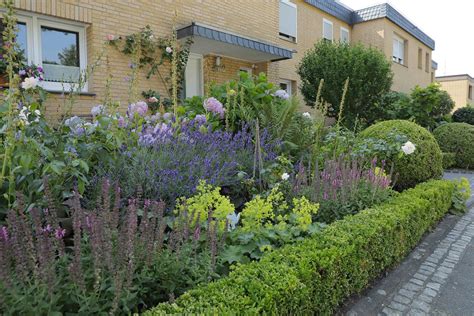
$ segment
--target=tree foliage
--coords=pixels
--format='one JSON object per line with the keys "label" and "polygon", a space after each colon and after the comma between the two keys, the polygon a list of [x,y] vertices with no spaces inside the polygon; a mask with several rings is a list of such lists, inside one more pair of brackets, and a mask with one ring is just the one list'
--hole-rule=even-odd
{"label": "tree foliage", "polygon": [[382,97],[389,92],[392,84],[393,75],[390,63],[382,52],[374,48],[368,48],[361,45],[350,45],[343,43],[333,43],[326,41],[320,41],[306,53],[299,65],[297,70],[302,82],[301,91],[306,102],[310,105],[314,106],[320,81],[325,80],[321,92],[322,99],[329,103],[326,114],[330,117],[337,117],[340,111],[340,106],[345,82],[349,77],[349,84],[342,113],[342,123],[348,127],[352,127],[356,124],[368,125],[372,123],[380,116],[381,110],[377,105]]}

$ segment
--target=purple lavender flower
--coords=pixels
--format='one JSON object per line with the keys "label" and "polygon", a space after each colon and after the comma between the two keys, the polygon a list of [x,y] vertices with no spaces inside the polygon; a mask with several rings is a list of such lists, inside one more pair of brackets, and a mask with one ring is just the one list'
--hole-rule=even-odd
{"label": "purple lavender flower", "polygon": [[207,119],[205,115],[199,114],[195,116],[194,121],[200,125],[202,125],[206,123],[207,121]]}
{"label": "purple lavender flower", "polygon": [[66,230],[59,227],[55,231],[55,238],[58,239],[63,239],[65,236]]}
{"label": "purple lavender flower", "polygon": [[166,121],[170,121],[172,119],[173,115],[172,113],[167,113],[169,112],[163,114],[163,119]]}
{"label": "purple lavender flower", "polygon": [[50,224],[47,225],[47,226],[42,229],[42,232],[46,234],[49,234],[52,230],[52,228]]}
{"label": "purple lavender flower", "polygon": [[223,106],[222,103],[215,98],[213,97],[207,98],[209,99],[204,100],[203,106],[205,110],[220,116],[221,119],[224,118],[224,111],[225,111]]}
{"label": "purple lavender flower", "polygon": [[9,236],[7,227],[3,226],[2,226],[0,230],[0,238],[4,240],[4,241],[8,241],[9,240]]}
{"label": "purple lavender flower", "polygon": [[106,110],[104,106],[100,104],[95,106],[91,109],[91,114],[94,118],[95,117],[99,115],[105,114]]}
{"label": "purple lavender flower", "polygon": [[117,120],[118,122],[118,126],[119,128],[123,128],[127,126],[125,125],[127,125],[124,117],[120,116]]}
{"label": "purple lavender flower", "polygon": [[19,75],[21,76],[25,76],[26,74],[26,70],[23,69],[19,71]]}

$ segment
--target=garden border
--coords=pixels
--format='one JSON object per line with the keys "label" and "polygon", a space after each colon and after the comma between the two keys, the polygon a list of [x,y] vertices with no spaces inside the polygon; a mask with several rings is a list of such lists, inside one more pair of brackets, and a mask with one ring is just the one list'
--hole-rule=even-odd
{"label": "garden border", "polygon": [[245,312],[251,314],[261,313],[276,314],[330,314],[351,295],[360,292],[384,271],[400,262],[419,241],[426,231],[438,222],[451,208],[453,196],[457,190],[455,182],[444,180],[432,180],[400,194],[388,202],[331,224],[320,234],[296,244],[286,246],[269,254],[257,262],[238,266],[225,278],[189,291],[181,296],[173,304],[162,303],[144,315],[183,314],[229,314]]}

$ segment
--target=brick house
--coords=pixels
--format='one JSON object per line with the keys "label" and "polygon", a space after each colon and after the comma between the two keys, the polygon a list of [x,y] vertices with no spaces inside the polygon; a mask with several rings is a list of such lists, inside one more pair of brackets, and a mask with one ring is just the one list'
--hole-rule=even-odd
{"label": "brick house", "polygon": [[[19,42],[25,50],[29,62],[42,65],[45,70],[44,88],[54,93],[47,103],[47,113],[51,116],[61,115],[64,96],[60,94],[75,82],[65,82],[64,78],[73,78],[103,51],[107,34],[126,35],[136,32],[148,24],[159,37],[171,34],[175,10],[177,15],[178,38],[183,40],[192,35],[194,42],[186,71],[185,96],[202,95],[206,83],[210,81],[221,83],[237,77],[239,70],[255,74],[264,71],[270,80],[296,95],[299,81],[295,68],[305,51],[322,38],[337,41],[358,42],[379,48],[393,61],[394,81],[393,90],[407,92],[416,85],[425,86],[433,81],[435,69],[430,56],[435,47],[434,41],[387,3],[355,12],[336,0],[243,0],[239,2],[224,0],[158,0],[14,0],[19,17]],[[77,114],[87,114],[93,105],[100,103],[104,95],[107,72],[104,64],[100,64],[87,83],[73,110]],[[113,78],[111,95],[125,107],[128,97],[128,83],[124,80],[129,74],[129,58],[113,49],[107,49]],[[140,90],[154,89],[166,96],[165,89],[158,80],[152,79],[147,80],[144,75],[140,77]],[[65,64],[65,52],[72,47],[76,52]]]}

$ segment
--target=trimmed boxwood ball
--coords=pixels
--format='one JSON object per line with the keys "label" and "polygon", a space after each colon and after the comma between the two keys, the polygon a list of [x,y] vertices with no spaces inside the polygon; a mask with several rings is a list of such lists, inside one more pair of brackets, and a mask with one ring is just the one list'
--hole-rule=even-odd
{"label": "trimmed boxwood ball", "polygon": [[434,135],[443,151],[443,152],[455,153],[455,167],[465,169],[474,169],[474,126],[466,123],[448,123],[441,126],[434,130]]}
{"label": "trimmed boxwood ball", "polygon": [[390,120],[381,122],[371,126],[360,133],[359,137],[364,138],[373,138],[377,139],[388,140],[391,133],[405,135],[416,147],[415,152],[409,155],[404,155],[400,157],[394,157],[387,159],[389,164],[393,163],[394,167],[394,174],[398,174],[395,185],[395,189],[402,190],[416,186],[419,183],[432,179],[440,178],[443,172],[442,159],[442,153],[438,144],[433,136],[429,131],[413,122],[402,120]]}
{"label": "trimmed boxwood ball", "polygon": [[458,109],[452,114],[452,118],[454,122],[463,123],[467,123],[473,125],[474,125],[474,107],[463,107]]}

